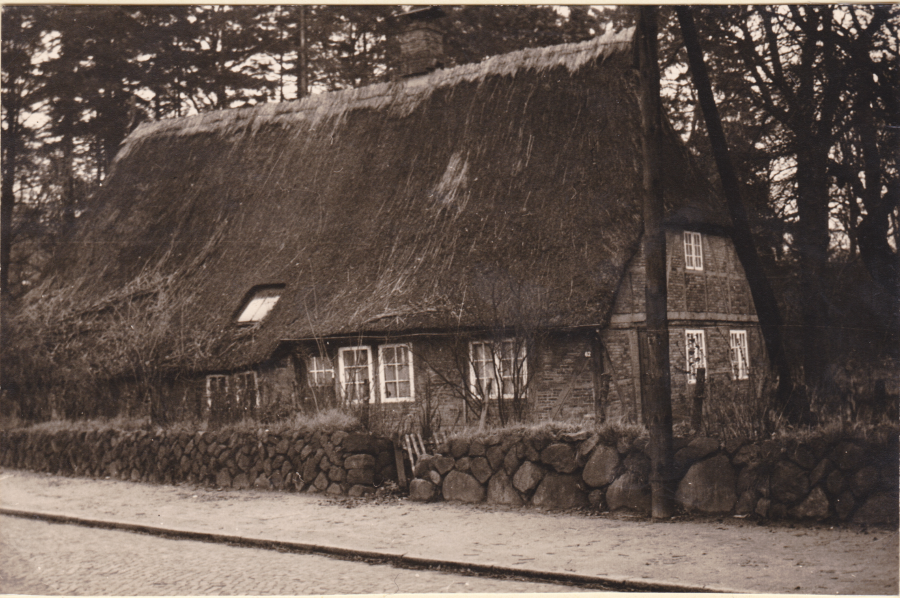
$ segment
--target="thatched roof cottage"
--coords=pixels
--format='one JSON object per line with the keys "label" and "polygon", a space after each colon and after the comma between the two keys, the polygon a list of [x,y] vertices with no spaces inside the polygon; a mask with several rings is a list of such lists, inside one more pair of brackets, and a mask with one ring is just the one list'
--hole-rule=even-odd
{"label": "thatched roof cottage", "polygon": [[[643,307],[640,125],[631,42],[631,29],[580,43],[526,50],[383,84],[311,96],[301,100],[143,124],[126,139],[105,182],[67,251],[57,258],[53,280],[40,291],[45,298],[65,296],[67,314],[88,326],[98,340],[91,358],[109,364],[104,375],[124,383],[145,376],[150,359],[182,409],[206,416],[224,408],[265,411],[344,400],[422,413],[422,405],[439,406],[444,426],[477,416],[486,397],[490,415],[622,414],[640,418]],[[729,239],[729,222],[721,205],[671,129],[663,148],[674,395],[688,396],[698,367],[726,383],[742,385],[763,366],[762,343],[748,286]],[[138,367],[120,351],[123,341],[149,357]]]}

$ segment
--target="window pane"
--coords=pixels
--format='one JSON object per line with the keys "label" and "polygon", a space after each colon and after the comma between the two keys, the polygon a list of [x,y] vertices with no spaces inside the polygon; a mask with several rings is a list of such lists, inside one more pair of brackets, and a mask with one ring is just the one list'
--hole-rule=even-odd
{"label": "window pane", "polygon": [[385,347],[382,351],[382,356],[386,364],[395,364],[397,361],[397,349],[393,347]]}
{"label": "window pane", "polygon": [[702,235],[699,233],[684,231],[685,269],[698,270],[703,270],[702,253]]}
{"label": "window pane", "polygon": [[486,361],[490,358],[489,354],[488,349],[485,343],[478,343],[474,345],[474,358],[477,363]]}
{"label": "window pane", "polygon": [[697,370],[701,368],[706,368],[705,341],[705,333],[701,330],[688,330],[686,333],[686,353],[688,380],[689,383],[696,383],[696,378]]}
{"label": "window pane", "polygon": [[501,341],[495,344],[488,342],[471,342],[473,392],[482,393],[491,398],[497,398],[498,390],[503,397],[509,398],[522,393],[525,385],[525,351],[520,342],[515,339]]}
{"label": "window pane", "polygon": [[413,399],[413,393],[412,372],[409,365],[411,357],[409,346],[404,345],[383,345],[379,350],[379,357],[383,394],[382,399],[394,401]]}
{"label": "window pane", "polygon": [[316,356],[310,356],[308,368],[308,381],[311,386],[327,386],[332,384],[334,377],[332,364],[330,359],[326,357]]}
{"label": "window pane", "polygon": [[734,379],[744,379],[748,378],[749,370],[749,364],[747,340],[746,331],[732,331],[730,335],[731,341],[731,351],[732,373]]}
{"label": "window pane", "polygon": [[367,401],[371,398],[370,389],[371,384],[369,368],[369,350],[365,347],[355,347],[351,348],[340,348],[339,353],[340,363],[343,377],[341,390],[346,399],[352,402],[361,401]]}
{"label": "window pane", "polygon": [[280,297],[281,289],[260,289],[255,292],[240,313],[237,319],[237,323],[246,323],[262,321],[276,305]]}

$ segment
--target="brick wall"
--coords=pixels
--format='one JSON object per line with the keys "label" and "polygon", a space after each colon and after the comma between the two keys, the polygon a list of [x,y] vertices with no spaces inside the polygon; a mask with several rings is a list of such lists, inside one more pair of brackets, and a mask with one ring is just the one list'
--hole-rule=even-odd
{"label": "brick wall", "polygon": [[[600,333],[600,345],[591,340],[596,330],[542,335],[528,359],[528,398],[530,414],[540,419],[555,415],[567,418],[593,416],[640,421],[641,404],[639,331],[643,328],[645,273],[643,254],[639,251],[626,271],[614,302],[612,324]],[[469,412],[462,397],[468,381],[468,338],[451,335],[393,337],[390,343],[409,343],[413,351],[416,401],[380,404],[378,346],[384,339],[327,340],[295,346],[293,355],[257,367],[261,410],[277,411],[279,405],[289,409],[325,407],[338,402],[338,380],[330,387],[311,388],[306,382],[306,364],[309,355],[317,355],[323,348],[337,370],[337,353],[341,346],[369,345],[374,363],[376,404],[368,408],[369,421],[385,434],[421,428],[426,421],[448,430],[477,420],[479,414]],[[683,231],[668,231],[667,236],[667,273],[669,284],[670,354],[675,421],[689,417],[689,402],[694,387],[686,380],[685,329],[703,329],[706,334],[708,379],[723,383],[731,383],[730,330],[747,330],[752,376],[765,376],[765,356],[748,286],[731,241],[724,237],[702,235],[703,270],[686,270]],[[194,386],[195,402],[201,412],[205,403],[205,385],[202,381]],[[586,353],[598,351],[603,354],[593,363]],[[749,381],[733,381],[735,385],[749,386]],[[608,378],[597,378],[602,371]]]}
{"label": "brick wall", "polygon": [[607,399],[603,407],[606,419],[626,419],[632,421],[638,421],[640,412],[640,395],[636,390],[635,380],[637,375],[636,362],[636,331],[632,329],[620,329],[612,328],[603,331],[602,340],[605,353],[604,359],[605,369],[610,377]]}
{"label": "brick wall", "polygon": [[595,414],[594,400],[595,402],[590,353],[592,349],[589,337],[583,333],[569,333],[550,336],[542,340],[538,348],[539,352],[529,361],[530,373],[529,394],[532,412],[538,419],[546,419],[556,413],[557,417],[578,419]]}
{"label": "brick wall", "polygon": [[[705,331],[707,350],[707,377],[713,381],[747,392],[755,379],[767,376],[768,371],[762,336],[758,325],[748,284],[730,238],[702,235],[703,270],[688,270],[685,266],[684,233],[680,231],[667,231],[668,314],[670,325],[670,353],[673,406],[673,415],[676,421],[689,419],[694,384],[688,384],[685,341],[685,329],[699,329]],[[612,373],[619,386],[610,390],[611,404],[622,414],[640,413],[641,388],[630,385],[639,367],[638,331],[645,325],[644,303],[645,263],[640,249],[628,268],[616,297],[610,329],[604,332],[604,343],[611,362]],[[750,360],[750,380],[732,380],[730,346],[730,333],[733,329],[747,331]],[[616,403],[615,394],[625,398]]]}
{"label": "brick wall", "polygon": [[[682,231],[667,231],[667,243],[668,311],[673,312],[695,312],[738,315],[755,315],[748,284],[730,238],[703,234],[703,271],[686,270],[685,265],[683,235]],[[645,263],[642,249],[638,250],[623,279],[613,309],[613,314],[644,314]]]}

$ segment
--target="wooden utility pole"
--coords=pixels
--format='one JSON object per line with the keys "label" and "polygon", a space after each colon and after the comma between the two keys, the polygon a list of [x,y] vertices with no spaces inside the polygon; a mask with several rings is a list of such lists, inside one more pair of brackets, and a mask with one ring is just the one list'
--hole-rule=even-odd
{"label": "wooden utility pole", "polygon": [[652,518],[658,519],[671,517],[674,512],[672,419],[667,300],[666,241],[663,225],[664,207],[661,180],[661,111],[659,73],[657,52],[658,12],[656,6],[640,6],[637,30],[635,36],[636,63],[639,80],[639,98],[642,128],[643,172],[643,249],[646,266],[646,333],[641,351],[646,351],[647,383],[643,393],[644,407],[650,436],[649,449],[651,464]]}

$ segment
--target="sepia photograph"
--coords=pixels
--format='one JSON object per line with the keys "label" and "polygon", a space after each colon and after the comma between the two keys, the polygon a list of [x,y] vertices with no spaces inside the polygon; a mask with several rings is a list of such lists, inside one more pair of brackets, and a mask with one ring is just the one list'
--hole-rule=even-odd
{"label": "sepia photograph", "polygon": [[0,595],[259,596],[669,592],[897,596],[900,586],[900,4],[648,5],[2,4],[2,209],[0,213]]}

